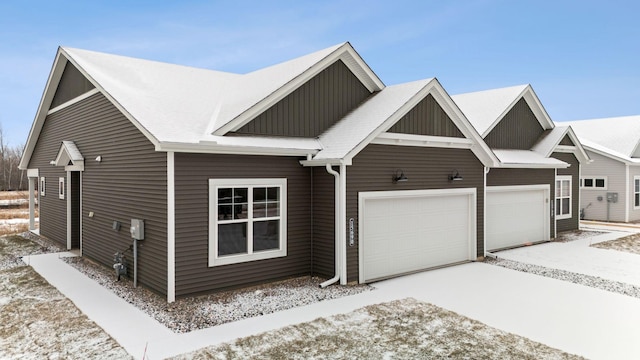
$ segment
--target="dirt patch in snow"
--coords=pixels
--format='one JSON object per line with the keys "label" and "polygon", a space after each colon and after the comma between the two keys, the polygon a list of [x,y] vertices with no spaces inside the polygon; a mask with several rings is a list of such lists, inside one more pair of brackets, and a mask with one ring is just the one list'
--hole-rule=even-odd
{"label": "dirt patch in snow", "polygon": [[70,359],[74,358],[109,359],[126,359],[131,358],[114,340],[92,321],[87,318],[79,309],[31,268],[23,265],[0,271],[0,359]]}
{"label": "dirt patch in snow", "polygon": [[0,236],[0,270],[9,269],[18,266],[24,266],[25,264],[20,257],[31,255],[63,251],[60,247],[54,244],[41,239],[36,239],[32,240],[25,238],[25,234],[16,234],[14,235]]}
{"label": "dirt patch in snow", "polygon": [[324,318],[236,340],[230,343],[204,348],[194,352],[178,356],[172,359],[245,359],[249,358],[272,359],[480,359],[583,359],[578,356],[572,355],[525,338],[502,331],[436,306],[409,298],[362,308],[349,313]]}
{"label": "dirt patch in snow", "polygon": [[603,249],[608,249],[627,252],[636,254],[640,254],[640,234],[633,234],[631,235],[614,240],[593,244],[590,246]]}
{"label": "dirt patch in snow", "polygon": [[575,230],[569,231],[559,233],[554,240],[556,242],[568,242],[572,241],[600,235],[604,234],[604,232],[595,231],[579,230]]}

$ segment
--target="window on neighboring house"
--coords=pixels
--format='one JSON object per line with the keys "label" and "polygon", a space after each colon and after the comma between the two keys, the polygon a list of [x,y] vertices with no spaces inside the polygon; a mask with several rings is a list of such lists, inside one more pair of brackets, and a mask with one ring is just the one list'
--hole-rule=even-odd
{"label": "window on neighboring house", "polygon": [[63,177],[59,177],[59,199],[64,199],[65,197],[65,178]]}
{"label": "window on neighboring house", "polygon": [[556,183],[555,196],[556,200],[555,205],[555,211],[556,219],[562,219],[571,218],[571,176],[556,176]]}
{"label": "window on neighboring house", "polygon": [[635,176],[634,179],[634,208],[640,208],[640,176]]}
{"label": "window on neighboring house", "polygon": [[587,177],[582,177],[580,181],[580,184],[581,188],[586,189],[590,189],[607,190],[607,177],[605,176],[591,176]]}
{"label": "window on neighboring house", "polygon": [[40,194],[41,196],[45,196],[45,191],[46,187],[45,186],[46,184],[45,177],[41,177],[40,180]]}
{"label": "window on neighboring house", "polygon": [[209,185],[210,203],[209,208],[210,219],[209,260],[209,266],[216,266],[272,258],[286,256],[286,221],[287,217],[286,208],[286,179],[209,179]]}

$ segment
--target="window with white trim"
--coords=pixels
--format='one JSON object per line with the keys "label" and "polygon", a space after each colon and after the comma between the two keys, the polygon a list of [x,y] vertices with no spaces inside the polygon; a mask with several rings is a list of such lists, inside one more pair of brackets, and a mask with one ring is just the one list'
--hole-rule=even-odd
{"label": "window with white trim", "polygon": [[65,178],[63,177],[59,177],[59,199],[64,199],[65,197]]}
{"label": "window with white trim", "polygon": [[571,194],[572,186],[572,176],[556,176],[555,197],[555,211],[556,219],[562,219],[571,218],[572,214],[571,203],[572,198]]}
{"label": "window with white trim", "polygon": [[217,266],[286,256],[287,252],[286,220],[287,216],[286,206],[287,192],[287,179],[209,179],[209,266]]}
{"label": "window with white trim", "polygon": [[580,178],[580,187],[584,189],[607,190],[607,176],[588,176]]}
{"label": "window with white trim", "polygon": [[46,186],[45,188],[46,182],[45,177],[41,177],[40,180],[40,194],[41,196],[45,196],[45,192]]}
{"label": "window with white trim", "polygon": [[634,197],[634,208],[639,210],[640,206],[640,176],[634,176],[634,193],[633,191]]}

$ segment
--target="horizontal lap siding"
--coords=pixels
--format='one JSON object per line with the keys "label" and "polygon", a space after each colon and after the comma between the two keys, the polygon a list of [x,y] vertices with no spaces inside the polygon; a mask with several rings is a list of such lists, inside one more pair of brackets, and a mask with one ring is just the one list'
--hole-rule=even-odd
{"label": "horizontal lap siding", "polygon": [[[484,207],[484,178],[483,173],[484,167],[470,150],[377,145],[370,145],[354,158],[352,166],[347,167],[347,219],[354,218],[355,224],[356,246],[347,248],[348,274],[349,281],[358,281],[358,275],[358,196],[358,192],[369,191],[470,188],[476,188],[477,204],[477,256],[482,256],[484,252],[483,244],[484,234],[483,221]],[[408,178],[408,182],[392,183],[392,177],[397,169],[401,169]],[[451,182],[447,179],[456,169],[463,178],[462,181]]]}
{"label": "horizontal lap siding", "polygon": [[565,231],[575,230],[579,228],[579,210],[580,206],[579,201],[579,190],[580,163],[574,155],[570,153],[552,153],[552,157],[570,164],[571,166],[565,169],[557,169],[557,175],[570,175],[572,178],[571,203],[571,208],[572,218],[557,220],[556,224],[558,233]]}
{"label": "horizontal lap siding", "polygon": [[[550,201],[554,198],[555,190],[555,169],[506,169],[492,168],[487,175],[487,186],[505,186],[528,185],[548,184],[550,187]],[[553,238],[555,233],[554,218],[553,212],[550,212],[550,237]],[[549,202],[547,206],[551,206]]]}
{"label": "horizontal lap siding", "polygon": [[[28,168],[38,168],[46,177],[47,192],[41,203],[40,221],[42,234],[59,242],[66,237],[66,202],[57,198],[57,176],[64,176],[64,168],[48,165],[55,158],[63,140],[74,141],[85,159],[85,170],[82,174],[83,228],[83,254],[108,267],[112,266],[114,252],[125,250],[132,242],[128,229],[132,218],[145,219],[145,239],[139,246],[138,279],[139,283],[165,295],[167,282],[166,241],[167,237],[166,224],[167,214],[166,189],[166,153],[156,152],[152,143],[101,94],[97,94],[48,116]],[[120,221],[123,227],[118,231],[112,230],[113,221]],[[125,254],[129,259],[131,272],[133,264],[131,253]],[[102,156],[102,162],[94,161],[97,156]],[[94,216],[90,218],[88,212],[93,212]]]}
{"label": "horizontal lap siding", "polygon": [[313,174],[313,272],[315,274],[327,277],[333,277],[335,274],[335,213],[335,180],[334,176],[328,173],[324,167],[312,168]]}
{"label": "horizontal lap siding", "polygon": [[[188,154],[175,153],[175,173],[176,233],[175,238],[176,260],[176,296],[181,297],[206,293],[223,289],[243,286],[300,275],[308,275],[311,271],[311,184],[310,169],[302,167],[299,163],[299,159],[288,157]],[[288,240],[286,257],[213,267],[208,267],[209,235],[209,179],[222,179],[225,178],[287,178],[288,207],[287,230]]]}
{"label": "horizontal lap siding", "polygon": [[[587,151],[588,156],[594,161],[582,166],[582,177],[607,176],[607,189],[581,189],[581,202],[580,206],[584,209],[585,219],[590,220],[598,220],[625,221],[625,205],[624,194],[626,194],[629,185],[626,176],[626,171],[625,164],[620,162],[593,152]],[[605,195],[609,192],[618,193],[619,199],[618,203],[607,203]],[[607,207],[609,207],[609,216],[607,220]],[[632,202],[630,207],[634,208]],[[597,199],[601,196],[601,200]]]}

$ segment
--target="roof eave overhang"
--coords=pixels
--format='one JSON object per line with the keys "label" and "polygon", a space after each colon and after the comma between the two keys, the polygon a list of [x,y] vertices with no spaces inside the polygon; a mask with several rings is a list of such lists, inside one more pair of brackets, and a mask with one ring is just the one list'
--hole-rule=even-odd
{"label": "roof eave overhang", "polygon": [[315,155],[320,149],[298,148],[270,147],[221,145],[214,142],[188,143],[162,142],[156,145],[155,150],[163,152],[191,153],[214,154],[258,155],[273,156],[284,156],[305,157]]}
{"label": "roof eave overhang", "polygon": [[566,163],[562,164],[550,164],[528,163],[500,163],[496,168],[510,168],[527,169],[525,168],[534,169],[546,169],[567,168],[571,165]]}
{"label": "roof eave overhang", "polygon": [[634,160],[630,158],[626,158],[600,149],[594,148],[588,145],[583,145],[583,146],[586,150],[591,151],[602,156],[615,160],[627,165],[636,165],[640,164],[640,161],[634,161]]}

